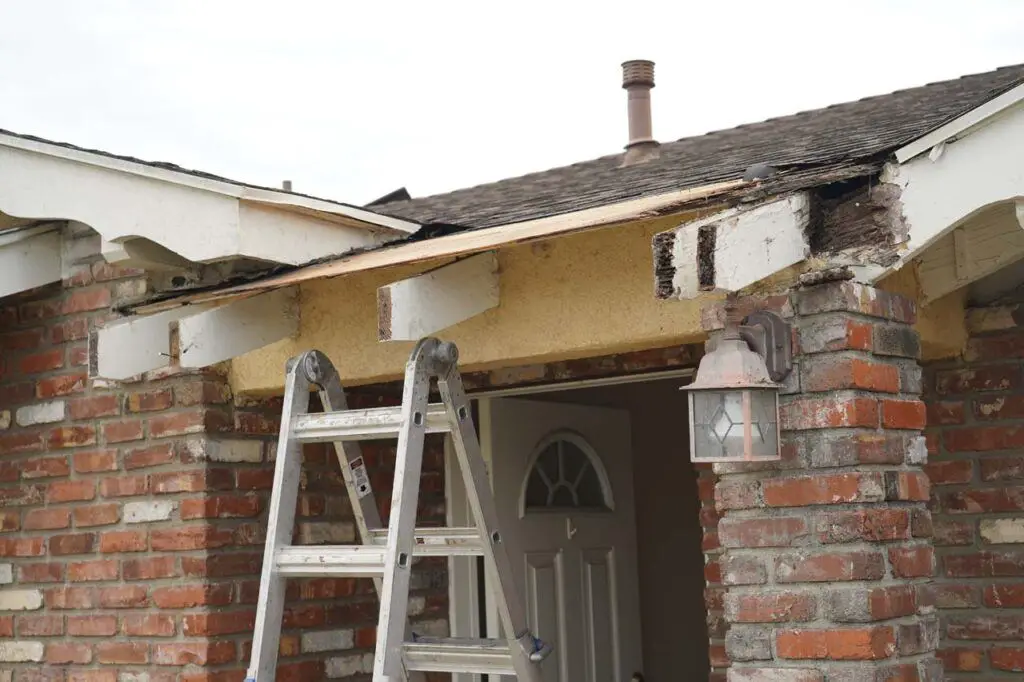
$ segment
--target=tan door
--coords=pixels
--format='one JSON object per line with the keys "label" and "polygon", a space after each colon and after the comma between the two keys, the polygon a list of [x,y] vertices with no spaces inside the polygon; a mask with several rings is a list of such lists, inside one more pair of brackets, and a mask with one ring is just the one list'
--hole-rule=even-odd
{"label": "tan door", "polygon": [[629,416],[623,410],[510,398],[483,401],[481,418],[482,434],[490,456],[499,520],[510,551],[519,589],[526,603],[530,625],[536,635],[555,644],[555,652],[544,662],[544,682],[627,682],[634,671],[641,670],[641,646]]}

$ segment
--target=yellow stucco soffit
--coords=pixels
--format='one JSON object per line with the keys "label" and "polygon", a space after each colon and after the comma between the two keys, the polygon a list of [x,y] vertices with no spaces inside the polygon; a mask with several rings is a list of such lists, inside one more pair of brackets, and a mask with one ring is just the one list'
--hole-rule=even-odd
{"label": "yellow stucco soffit", "polygon": [[708,291],[735,292],[750,286],[807,259],[811,253],[807,238],[810,216],[808,192],[800,192],[756,205],[731,209],[685,223],[674,229],[654,236],[656,294],[659,298],[693,299]]}

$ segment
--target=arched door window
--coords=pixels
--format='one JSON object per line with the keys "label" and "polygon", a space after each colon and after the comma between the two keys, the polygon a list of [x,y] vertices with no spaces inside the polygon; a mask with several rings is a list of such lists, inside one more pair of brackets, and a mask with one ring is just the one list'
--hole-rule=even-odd
{"label": "arched door window", "polygon": [[583,438],[574,432],[559,431],[542,439],[531,456],[520,498],[520,515],[556,512],[596,512],[613,510],[614,506],[611,489],[606,470],[593,447]]}

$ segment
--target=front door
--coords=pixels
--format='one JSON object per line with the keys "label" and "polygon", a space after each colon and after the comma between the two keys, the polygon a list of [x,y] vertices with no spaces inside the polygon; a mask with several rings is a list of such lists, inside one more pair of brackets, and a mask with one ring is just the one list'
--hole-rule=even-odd
{"label": "front door", "polygon": [[624,410],[512,398],[490,399],[480,406],[483,443],[490,456],[498,516],[510,553],[521,598],[525,600],[533,634],[554,643],[556,649],[543,665],[544,682],[627,682],[635,671],[641,670],[641,646],[629,414]]}

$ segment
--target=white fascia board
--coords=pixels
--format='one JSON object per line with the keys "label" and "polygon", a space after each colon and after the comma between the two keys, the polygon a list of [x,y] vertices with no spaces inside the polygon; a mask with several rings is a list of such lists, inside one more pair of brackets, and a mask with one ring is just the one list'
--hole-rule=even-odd
{"label": "white fascia board", "polygon": [[881,180],[900,186],[900,203],[908,235],[897,268],[921,254],[926,248],[977,213],[996,203],[1024,198],[1024,104],[1005,112],[995,120],[945,148],[940,155],[920,155],[903,164],[887,164]]}
{"label": "white fascia board", "polygon": [[136,176],[235,198],[277,205],[284,209],[296,209],[340,216],[365,223],[368,228],[375,228],[405,234],[415,232],[419,227],[418,223],[376,213],[372,211],[336,202],[281,191],[238,184],[227,181],[120,158],[56,144],[10,135],[0,134],[0,148],[15,149]]}
{"label": "white fascia board", "polygon": [[494,251],[469,257],[414,277],[389,284],[378,289],[378,337],[380,341],[417,340],[480,314],[499,305],[499,279],[497,257]]}
{"label": "white fascia board", "polygon": [[1024,100],[1024,83],[1009,90],[902,147],[894,153],[897,163],[904,163],[930,150],[937,145],[956,139],[972,132],[979,126],[989,123],[993,117]]}
{"label": "white fascia board", "polygon": [[57,281],[62,278],[62,238],[60,230],[51,226],[37,228],[0,235],[0,297],[6,296]]}
{"label": "white fascia board", "polygon": [[[806,235],[810,217],[808,193],[802,192],[752,207],[731,209],[684,224],[676,228],[672,252],[673,288],[678,299],[693,299],[709,290],[731,292],[740,290],[804,260],[811,254]],[[713,282],[702,288],[699,279],[702,252],[701,241],[713,239]]]}
{"label": "white fascia board", "polygon": [[180,361],[181,367],[204,367],[216,364],[296,334],[299,328],[298,287],[290,287],[232,302],[181,318],[178,322]]}

